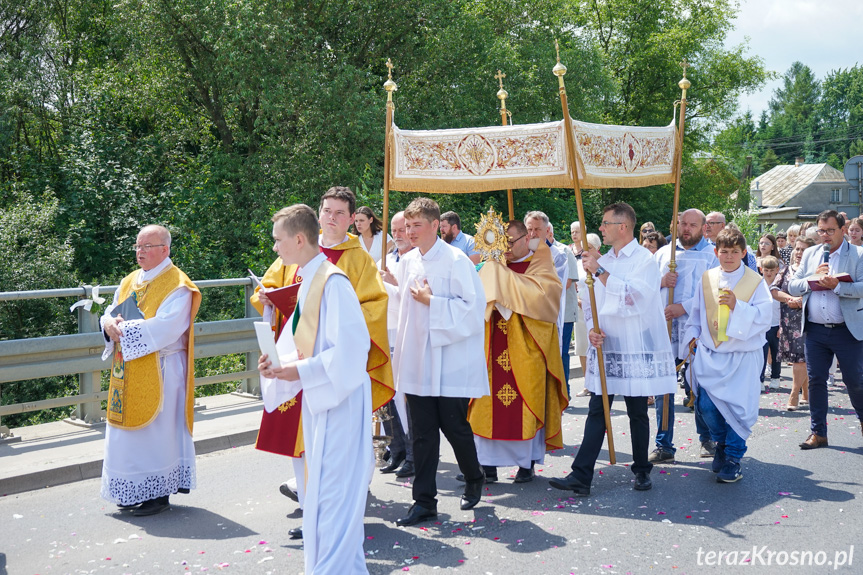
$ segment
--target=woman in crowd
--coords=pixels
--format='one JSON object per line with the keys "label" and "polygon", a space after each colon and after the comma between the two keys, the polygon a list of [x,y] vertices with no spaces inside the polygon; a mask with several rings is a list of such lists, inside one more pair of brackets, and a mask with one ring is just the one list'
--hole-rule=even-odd
{"label": "woman in crowd", "polygon": [[847,233],[849,243],[856,246],[863,246],[863,220],[860,218],[852,218],[848,224]]}
{"label": "woman in crowd", "polygon": [[756,254],[756,258],[758,269],[761,270],[761,261],[764,257],[771,256],[781,260],[775,236],[771,234],[764,234],[759,240]]}
{"label": "woman in crowd", "polygon": [[[382,224],[381,220],[377,218],[371,209],[366,206],[362,206],[357,209],[354,224],[361,245],[372,257],[377,264],[381,257],[381,242],[383,237]],[[387,243],[387,251],[391,251],[393,244],[392,239],[390,235],[386,233]]]}
{"label": "woman in crowd", "polygon": [[646,222],[640,227],[639,239],[639,243],[643,244],[644,239],[647,234],[656,232],[655,225],[651,222]]}
{"label": "woman in crowd", "polygon": [[[772,296],[780,303],[779,360],[792,363],[792,388],[786,409],[792,411],[808,404],[808,378],[805,360],[805,350],[802,329],[802,297],[792,297],[788,292],[788,286],[796,271],[802,257],[803,252],[809,247],[814,246],[816,242],[804,237],[797,238],[791,257],[791,264],[785,267],[776,278],[771,288]],[[804,399],[798,398],[801,392]]]}
{"label": "woman in crowd", "polygon": [[657,232],[653,231],[644,234],[641,245],[647,249],[652,253],[655,254],[658,249],[666,245],[665,237]]}

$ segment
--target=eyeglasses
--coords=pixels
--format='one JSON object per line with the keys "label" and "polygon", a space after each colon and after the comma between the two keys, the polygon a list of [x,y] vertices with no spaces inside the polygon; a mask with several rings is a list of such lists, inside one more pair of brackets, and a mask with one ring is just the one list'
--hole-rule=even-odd
{"label": "eyeglasses", "polygon": [[521,239],[525,237],[526,237],[527,234],[525,234],[515,239],[509,238],[507,238],[507,245],[512,246]]}
{"label": "eyeglasses", "polygon": [[820,229],[820,228],[815,231],[820,235],[833,235],[837,230],[837,228],[823,229]]}
{"label": "eyeglasses", "polygon": [[706,225],[714,226],[715,225],[725,225],[725,222],[721,221],[714,221],[712,222],[708,221],[707,220]]}
{"label": "eyeglasses", "polygon": [[616,222],[602,221],[601,224],[605,226],[614,225],[621,225],[627,223],[625,222]]}
{"label": "eyeglasses", "polygon": [[149,251],[153,248],[158,247],[165,247],[165,244],[155,244],[137,245],[137,244],[133,246],[133,251],[137,252],[140,251],[145,252]]}

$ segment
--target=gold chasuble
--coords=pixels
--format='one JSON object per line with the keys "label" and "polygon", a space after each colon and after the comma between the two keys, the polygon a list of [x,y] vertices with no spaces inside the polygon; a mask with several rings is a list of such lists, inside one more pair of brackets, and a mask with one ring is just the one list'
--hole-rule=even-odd
{"label": "gold chasuble", "polygon": [[[107,420],[110,425],[129,430],[136,430],[146,427],[156,418],[161,408],[163,399],[163,384],[158,352],[125,362],[119,344],[114,352],[110,381],[107,412]],[[188,335],[186,397],[185,413],[188,430],[192,434],[194,413],[194,320],[201,302],[200,291],[181,270],[172,264],[151,280],[141,284],[135,283],[140,271],[132,272],[122,280],[118,294],[118,302],[123,303],[129,296],[134,298],[145,319],[154,318],[161,304],[168,296],[181,287],[187,287],[192,294],[192,302]]]}
{"label": "gold chasuble", "polygon": [[[527,261],[502,265],[495,261],[486,262],[478,272],[485,288],[487,301],[486,318],[486,357],[492,394],[471,401],[468,417],[474,434],[487,439],[522,441],[532,439],[540,429],[545,428],[546,450],[562,449],[561,414],[569,402],[565,385],[558,333],[556,323],[562,287],[555,270],[548,247],[542,244],[534,256]],[[514,311],[507,321],[495,307],[495,303]]]}
{"label": "gold chasuble", "polygon": [[[728,339],[726,332],[728,320],[728,313],[720,315],[719,292],[719,282],[722,270],[719,266],[704,272],[702,279],[702,286],[709,332],[716,347]],[[738,300],[748,302],[762,280],[761,275],[742,264],[744,268],[744,274],[732,290]]]}
{"label": "gold chasuble", "polygon": [[[357,236],[348,233],[348,240],[331,248],[321,248],[328,261],[344,272],[357,294],[370,336],[371,342],[367,366],[372,385],[372,409],[376,410],[390,401],[394,395],[394,388],[387,330],[387,295],[374,261],[360,245]],[[293,457],[300,457],[304,451],[302,436],[301,405],[302,392],[270,413],[264,411],[256,445],[257,449]],[[297,265],[285,266],[278,257],[267,271],[261,281],[266,288],[277,288],[303,281],[302,277],[296,277]],[[280,333],[286,319],[276,311],[276,337]],[[260,313],[263,309],[256,294],[250,300]],[[306,313],[302,309],[301,318]]]}

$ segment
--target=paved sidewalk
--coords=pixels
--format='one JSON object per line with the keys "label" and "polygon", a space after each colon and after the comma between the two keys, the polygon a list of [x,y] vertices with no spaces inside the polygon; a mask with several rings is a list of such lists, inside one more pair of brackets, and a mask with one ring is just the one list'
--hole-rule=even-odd
{"label": "paved sidewalk", "polygon": [[[101,473],[104,448],[105,424],[83,427],[63,421],[12,429],[19,441],[0,444],[0,496],[98,477]],[[255,442],[263,408],[261,400],[228,394],[197,399],[194,433],[196,453],[200,455],[214,451],[251,444]]]}

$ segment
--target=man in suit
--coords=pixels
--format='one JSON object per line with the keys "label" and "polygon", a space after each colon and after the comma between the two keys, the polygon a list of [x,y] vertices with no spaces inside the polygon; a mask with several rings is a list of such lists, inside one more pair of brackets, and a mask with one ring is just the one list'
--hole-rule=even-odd
{"label": "man in suit", "polygon": [[[842,367],[843,376],[851,403],[860,418],[863,413],[863,316],[860,312],[863,307],[863,248],[852,245],[844,238],[846,223],[845,217],[834,210],[825,210],[817,216],[817,232],[823,243],[809,248],[804,253],[799,267],[789,286],[790,296],[803,296],[803,316],[810,402],[811,432],[807,440],[800,444],[801,449],[807,450],[828,446],[826,421],[828,397],[827,387],[828,371],[835,355]],[[814,274],[824,275],[816,282],[821,289],[812,289],[807,279]],[[844,273],[850,274],[851,282],[840,282],[836,275]]]}

